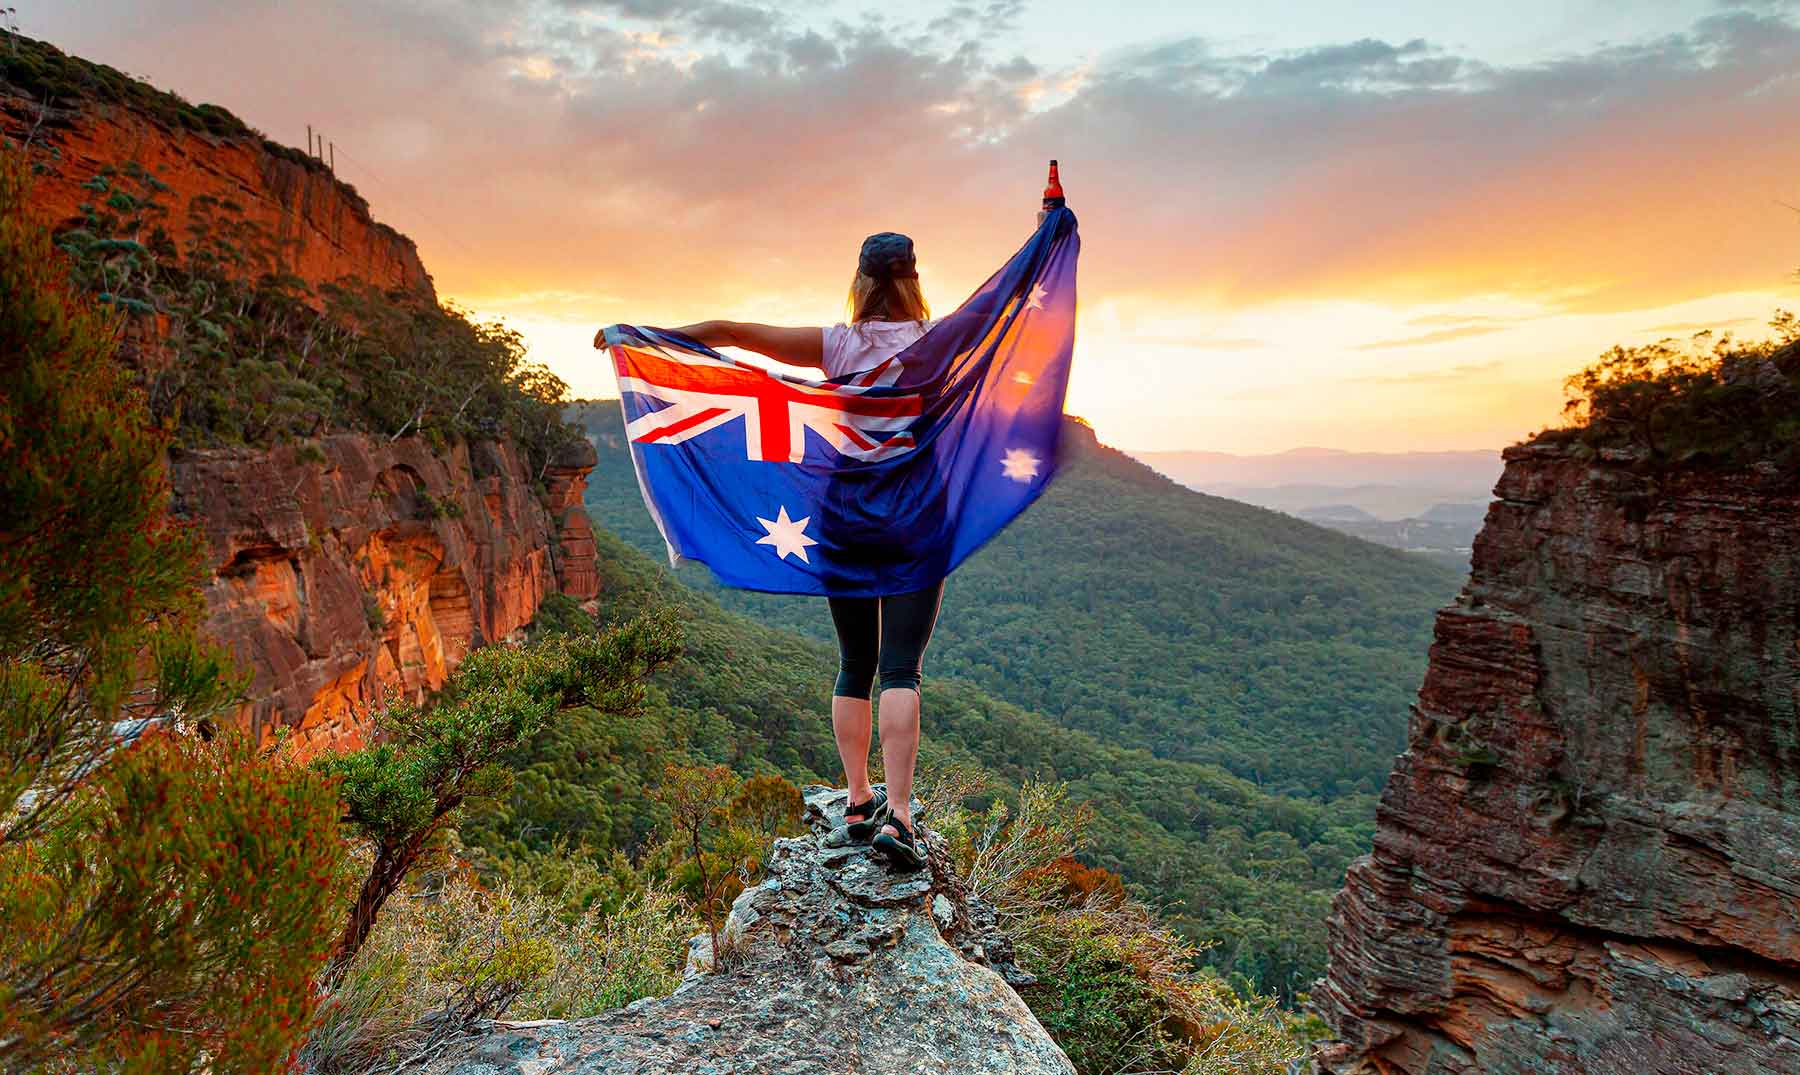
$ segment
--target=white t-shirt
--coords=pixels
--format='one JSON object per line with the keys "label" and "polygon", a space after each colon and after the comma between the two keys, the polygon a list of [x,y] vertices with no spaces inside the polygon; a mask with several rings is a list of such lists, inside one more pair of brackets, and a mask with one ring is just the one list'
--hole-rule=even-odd
{"label": "white t-shirt", "polygon": [[823,370],[828,378],[835,378],[872,368],[916,341],[935,322],[893,321],[867,321],[854,326],[841,323],[823,328]]}

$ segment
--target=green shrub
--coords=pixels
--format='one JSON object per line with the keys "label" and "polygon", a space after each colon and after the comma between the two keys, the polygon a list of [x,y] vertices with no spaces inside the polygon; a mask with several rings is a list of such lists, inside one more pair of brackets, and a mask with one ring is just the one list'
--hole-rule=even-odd
{"label": "green shrub", "polygon": [[[142,384],[153,416],[174,428],[178,443],[191,446],[258,445],[310,438],[329,430],[355,430],[388,437],[423,436],[439,450],[460,439],[508,439],[524,450],[538,477],[557,450],[581,434],[562,420],[563,382],[545,368],[526,361],[523,338],[500,323],[482,323],[418,294],[345,280],[312,290],[288,268],[292,245],[244,216],[235,202],[205,194],[190,200],[181,251],[167,229],[169,188],[134,161],[103,169],[87,185],[93,195],[80,224],[57,237],[78,286],[123,314],[121,353]],[[432,501],[432,518],[454,517],[462,508]]]}
{"label": "green shrub", "polygon": [[0,967],[0,1070],[29,1070],[53,1062],[73,1070],[264,1072],[278,1069],[313,1010],[312,978],[328,951],[337,916],[343,847],[333,831],[338,805],[329,780],[270,761],[235,736],[208,743],[196,735],[234,707],[238,684],[223,655],[196,637],[203,566],[197,541],[169,518],[164,438],[115,358],[114,317],[71,295],[47,234],[25,215],[26,169],[15,150],[0,148],[0,384],[0,652]]}
{"label": "green shrub", "polygon": [[1543,434],[1546,440],[1576,440],[1591,447],[1621,449],[1638,462],[1655,467],[1669,464],[1739,466],[1766,459],[1789,471],[1800,461],[1800,320],[1782,310],[1771,321],[1774,337],[1760,342],[1743,342],[1727,334],[1700,333],[1685,343],[1667,339],[1639,347],[1615,347],[1590,366],[1568,379],[1565,412],[1570,427]]}
{"label": "green shrub", "polygon": [[1065,786],[1031,781],[1019,790],[1016,809],[998,801],[980,814],[971,814],[956,803],[983,790],[980,779],[954,769],[938,776],[948,789],[933,810],[934,828],[945,837],[971,892],[990,902],[1017,948],[1022,966],[1039,980],[1024,991],[1024,999],[1083,1075],[1157,1071],[1215,1075],[1283,1075],[1305,1049],[1304,1035],[1268,996],[1243,998],[1215,974],[1197,969],[1199,950],[1128,895],[1116,876],[1076,862],[1095,816],[1087,804],[1071,804]]}
{"label": "green shrub", "polygon": [[1284,1075],[1306,1046],[1270,997],[1243,1001],[1219,978],[1192,970],[1194,951],[1140,906],[1118,898],[1033,919],[1019,938],[1039,984],[1026,990],[1027,1003],[1083,1075],[1157,1071],[1203,1075]]}
{"label": "green shrub", "polygon": [[366,592],[362,596],[362,603],[366,624],[372,632],[379,635],[386,629],[386,614],[380,599],[374,594]]}
{"label": "green shrub", "polygon": [[439,498],[429,493],[422,493],[418,510],[420,519],[435,521],[439,520],[461,518],[464,513],[463,505],[449,494]]}
{"label": "green shrub", "polygon": [[557,591],[546,595],[538,607],[528,631],[530,637],[536,638],[551,634],[583,633],[594,629],[594,619],[581,608],[581,603],[570,595]]}
{"label": "green shrub", "polygon": [[17,1071],[51,1058],[83,1070],[122,1069],[159,1072],[262,1073],[279,1069],[314,1012],[313,980],[331,950],[345,898],[344,849],[334,830],[339,804],[329,781],[312,772],[266,760],[237,734],[212,743],[154,732],[148,740],[109,759],[75,794],[66,813],[38,838],[0,851],[0,998],[0,1067]]}
{"label": "green shrub", "polygon": [[380,1071],[483,1018],[577,1018],[620,1007],[642,997],[666,995],[679,983],[688,939],[698,925],[678,898],[654,886],[643,887],[607,914],[597,903],[577,909],[540,891],[506,881],[486,890],[459,873],[435,889],[403,893],[392,901],[362,951],[326,999],[300,1060],[318,1073]]}
{"label": "green shrub", "polygon": [[681,637],[670,616],[654,612],[596,634],[550,636],[520,647],[492,646],[469,653],[429,706],[400,704],[376,715],[377,743],[363,750],[320,758],[315,768],[339,780],[350,830],[373,846],[373,861],[346,922],[334,960],[338,968],[346,966],[364,942],[382,907],[425,853],[428,843],[453,823],[466,801],[504,794],[512,774],[501,762],[506,753],[538,734],[562,710],[578,706],[604,713],[633,713],[643,700],[643,678],[678,655]]}

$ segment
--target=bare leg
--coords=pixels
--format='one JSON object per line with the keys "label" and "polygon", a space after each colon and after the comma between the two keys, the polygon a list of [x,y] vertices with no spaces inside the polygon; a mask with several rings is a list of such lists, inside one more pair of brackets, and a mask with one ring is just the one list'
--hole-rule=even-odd
{"label": "bare leg", "polygon": [[[879,710],[880,741],[886,776],[886,787],[890,809],[899,820],[912,829],[911,802],[916,761],[920,739],[920,692],[912,688],[890,688],[881,691]],[[884,831],[899,835],[891,826],[884,826]]]}
{"label": "bare leg", "polygon": [[844,770],[850,803],[865,803],[872,797],[868,774],[868,761],[871,743],[871,704],[869,699],[838,695],[832,698],[832,723],[837,747]]}

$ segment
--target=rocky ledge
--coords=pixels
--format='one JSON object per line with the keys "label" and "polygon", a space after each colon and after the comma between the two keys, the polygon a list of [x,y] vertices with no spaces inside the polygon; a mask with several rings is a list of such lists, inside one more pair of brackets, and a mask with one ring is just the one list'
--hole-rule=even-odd
{"label": "rocky ledge", "polygon": [[1069,1061],[1008,983],[1030,981],[1012,962],[1011,948],[995,927],[992,910],[966,892],[934,840],[930,870],[894,873],[865,847],[848,844],[842,829],[843,792],[814,785],[806,789],[806,835],[776,840],[764,881],[738,897],[722,931],[716,970],[706,938],[696,938],[685,981],[674,994],[582,1020],[492,1027],[426,1069],[434,1075],[865,1075],[1074,1075]]}

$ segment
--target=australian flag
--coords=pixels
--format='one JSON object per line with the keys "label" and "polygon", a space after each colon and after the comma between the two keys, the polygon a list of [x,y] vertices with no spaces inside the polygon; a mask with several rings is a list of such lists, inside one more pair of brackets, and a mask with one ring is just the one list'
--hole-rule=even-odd
{"label": "australian flag", "polygon": [[726,586],[772,592],[841,596],[881,596],[921,590],[941,580],[1038,497],[1057,471],[1062,414],[1074,344],[1078,239],[1075,214],[1060,207],[1050,212],[1026,245],[964,303],[905,349],[877,367],[828,380],[778,372],[729,357],[676,332],[629,325],[611,326],[604,336],[615,362],[627,435],[641,490],[675,563],[698,559]]}

